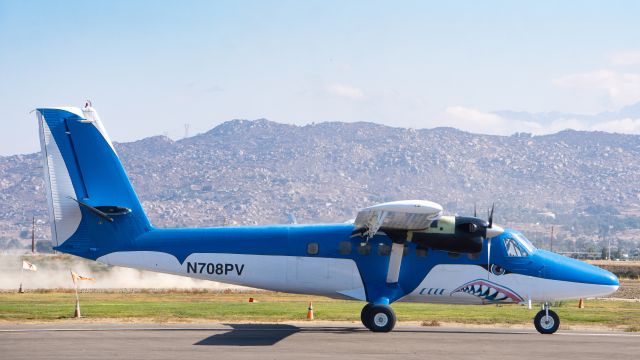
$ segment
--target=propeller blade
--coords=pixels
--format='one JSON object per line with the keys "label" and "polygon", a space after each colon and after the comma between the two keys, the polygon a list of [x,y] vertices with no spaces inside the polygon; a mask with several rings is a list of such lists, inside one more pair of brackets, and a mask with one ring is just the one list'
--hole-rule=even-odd
{"label": "propeller blade", "polygon": [[488,213],[488,225],[485,231],[485,237],[487,240],[487,279],[490,279],[491,271],[491,242],[492,238],[503,231],[502,227],[497,226],[496,229],[493,229],[493,219],[495,207],[495,203],[492,203],[492,207]]}
{"label": "propeller blade", "polygon": [[477,217],[477,213],[476,204],[474,201],[474,217],[478,218]]}
{"label": "propeller blade", "polygon": [[488,270],[487,276],[488,280],[489,280],[491,272],[491,262],[490,258],[491,250],[491,238],[487,238],[487,272]]}
{"label": "propeller blade", "polygon": [[495,207],[495,203],[493,203],[492,206],[489,216],[488,223],[489,221],[489,228],[493,227],[492,226],[493,220],[493,216]]}

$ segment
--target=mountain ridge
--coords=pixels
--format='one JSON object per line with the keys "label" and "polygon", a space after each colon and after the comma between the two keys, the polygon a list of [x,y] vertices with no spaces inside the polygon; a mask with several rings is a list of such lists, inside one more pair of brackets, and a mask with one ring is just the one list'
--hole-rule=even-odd
{"label": "mountain ridge", "polygon": [[[286,222],[288,212],[293,212],[300,222],[341,222],[354,217],[359,209],[379,202],[414,198],[440,202],[448,213],[471,213],[475,202],[485,208],[495,201],[501,224],[536,228],[535,223],[543,220],[536,214],[551,210],[570,227],[570,220],[594,206],[633,218],[640,216],[638,208],[640,190],[636,183],[640,176],[640,136],[599,132],[567,130],[548,135],[514,134],[509,136],[474,134],[451,128],[415,129],[400,128],[365,122],[353,123],[330,122],[297,126],[261,119],[257,120],[232,120],[189,138],[174,140],[160,135],[114,145],[151,220],[157,226],[188,226],[243,225]],[[23,231],[34,214],[42,224],[47,220],[40,155],[35,153],[0,157],[0,240],[9,241]],[[44,238],[48,230],[42,227],[40,237]]]}

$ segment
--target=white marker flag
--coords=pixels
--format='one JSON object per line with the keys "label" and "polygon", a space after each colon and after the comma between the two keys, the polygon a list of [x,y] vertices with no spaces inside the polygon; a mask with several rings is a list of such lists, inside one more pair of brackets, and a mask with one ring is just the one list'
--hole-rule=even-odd
{"label": "white marker flag", "polygon": [[25,270],[33,271],[37,271],[37,269],[36,265],[33,264],[24,260],[23,260],[22,264],[22,268]]}

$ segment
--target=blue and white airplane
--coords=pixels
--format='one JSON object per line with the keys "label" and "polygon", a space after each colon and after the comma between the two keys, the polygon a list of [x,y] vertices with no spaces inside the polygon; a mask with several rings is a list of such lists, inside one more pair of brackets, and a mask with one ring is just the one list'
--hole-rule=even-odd
{"label": "blue and white airplane", "polygon": [[385,203],[362,209],[353,222],[316,225],[282,225],[177,229],[153,227],[148,220],[96,111],[88,103],[84,108],[66,107],[37,109],[49,209],[55,250],[108,264],[161,272],[275,291],[367,301],[361,313],[362,324],[373,332],[388,332],[394,328],[396,317],[389,304],[398,301],[467,304],[509,303],[513,304],[542,303],[542,310],[535,316],[534,325],[540,333],[553,333],[559,328],[559,317],[549,307],[550,301],[603,296],[616,292],[620,283],[614,274],[591,265],[536,248],[519,232],[502,228],[492,223],[493,213],[487,221],[476,217],[444,216],[442,206],[429,201],[414,200]]}

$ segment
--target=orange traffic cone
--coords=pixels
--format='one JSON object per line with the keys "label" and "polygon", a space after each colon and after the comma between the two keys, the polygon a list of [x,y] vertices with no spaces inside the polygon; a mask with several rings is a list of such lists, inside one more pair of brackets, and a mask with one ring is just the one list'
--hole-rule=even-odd
{"label": "orange traffic cone", "polygon": [[314,320],[314,316],[312,302],[309,302],[308,310],[307,315],[307,320]]}
{"label": "orange traffic cone", "polygon": [[584,307],[584,300],[581,298],[580,298],[578,306],[578,308],[583,309]]}

